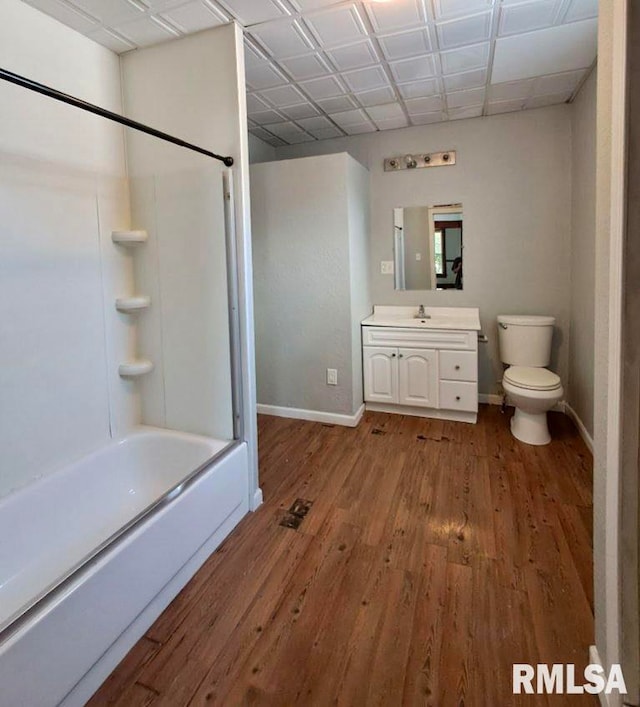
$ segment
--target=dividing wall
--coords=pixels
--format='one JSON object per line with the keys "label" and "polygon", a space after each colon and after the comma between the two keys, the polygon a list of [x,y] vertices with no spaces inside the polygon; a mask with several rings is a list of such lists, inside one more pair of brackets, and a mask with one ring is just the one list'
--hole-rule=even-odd
{"label": "dividing wall", "polygon": [[[259,405],[267,412],[279,408],[292,408],[299,411],[291,416],[303,416],[311,411],[354,417],[363,404],[360,323],[371,311],[368,287],[368,172],[350,156],[343,153],[321,157],[255,164],[251,169],[255,304],[256,310],[256,356]],[[337,369],[338,385],[327,384],[327,368]]]}

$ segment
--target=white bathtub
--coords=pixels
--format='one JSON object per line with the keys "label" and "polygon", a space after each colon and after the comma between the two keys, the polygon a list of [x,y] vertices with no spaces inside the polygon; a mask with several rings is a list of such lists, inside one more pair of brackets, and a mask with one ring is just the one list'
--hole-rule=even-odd
{"label": "white bathtub", "polygon": [[187,434],[150,428],[141,428],[125,439],[114,443],[0,501],[0,705],[33,707],[83,704],[121,658],[249,508],[247,446]]}

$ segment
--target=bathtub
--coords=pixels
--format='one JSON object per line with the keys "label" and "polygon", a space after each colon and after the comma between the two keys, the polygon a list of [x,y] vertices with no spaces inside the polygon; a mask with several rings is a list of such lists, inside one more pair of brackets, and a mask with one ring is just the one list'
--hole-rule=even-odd
{"label": "bathtub", "polygon": [[130,435],[0,501],[0,705],[43,707],[82,705],[215,548],[247,512],[249,504],[248,459],[246,445],[142,426]]}

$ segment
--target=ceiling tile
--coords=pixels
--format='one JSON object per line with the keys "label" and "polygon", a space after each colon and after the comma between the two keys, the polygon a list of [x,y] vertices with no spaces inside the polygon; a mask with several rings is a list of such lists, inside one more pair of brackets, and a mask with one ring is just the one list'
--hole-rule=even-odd
{"label": "ceiling tile", "polygon": [[376,127],[370,122],[365,123],[350,125],[344,128],[345,132],[346,132],[350,135],[354,135],[373,132],[376,132]]}
{"label": "ceiling tile", "polygon": [[[73,5],[84,11],[90,15],[100,20],[103,24],[112,26],[130,21],[141,17],[143,13],[141,6],[131,3],[126,0],[109,0],[109,2],[104,2],[104,0],[73,0]],[[37,2],[32,4],[37,6]]]}
{"label": "ceiling tile", "polygon": [[399,85],[398,88],[404,99],[422,97],[434,95],[440,93],[440,87],[437,79],[428,79]]}
{"label": "ceiling tile", "polygon": [[281,112],[292,120],[296,120],[304,118],[307,118],[318,115],[318,110],[310,103],[305,102],[305,103],[298,104],[286,107],[281,109]]}
{"label": "ceiling tile", "polygon": [[186,33],[196,32],[223,24],[228,22],[228,18],[221,12],[217,10],[211,5],[206,4],[198,0],[191,0],[191,2],[167,10],[159,15],[164,19],[169,21],[180,30]]}
{"label": "ceiling tile", "polygon": [[523,109],[524,104],[524,100],[518,99],[512,99],[512,100],[489,102],[487,109],[487,113],[490,115],[518,111]]}
{"label": "ceiling tile", "polygon": [[442,98],[439,96],[433,96],[429,97],[407,100],[405,103],[407,110],[410,115],[430,113],[432,112],[441,111],[443,106]]}
{"label": "ceiling tile", "polygon": [[309,54],[311,55],[301,56],[284,60],[280,60],[279,63],[295,80],[301,80],[318,77],[331,73],[324,60],[317,54]]}
{"label": "ceiling tile", "polygon": [[475,105],[483,103],[485,94],[485,87],[463,91],[459,91],[447,94],[447,104],[449,108],[457,108]]}
{"label": "ceiling tile", "polygon": [[274,124],[266,126],[266,128],[277,136],[289,141],[289,137],[294,137],[304,133],[303,129],[292,122],[284,122],[282,123]]}
{"label": "ceiling tile", "polygon": [[261,91],[259,96],[275,107],[286,107],[305,102],[305,96],[295,87],[290,85],[283,86],[272,88]]}
{"label": "ceiling tile", "polygon": [[251,67],[262,66],[267,59],[265,54],[248,41],[247,37],[245,36],[244,48],[245,60],[245,67]]}
{"label": "ceiling tile", "polygon": [[395,95],[393,89],[389,86],[381,88],[358,93],[355,94],[355,98],[364,106],[372,106],[379,105],[391,102],[395,99]]}
{"label": "ceiling tile", "polygon": [[589,67],[595,59],[597,43],[597,20],[585,20],[516,36],[497,38],[496,44],[491,82],[497,83]]}
{"label": "ceiling tile", "polygon": [[247,111],[250,113],[266,110],[270,107],[255,94],[249,93],[246,95]]}
{"label": "ceiling tile", "polygon": [[280,3],[275,0],[217,0],[217,2],[230,12],[242,25],[249,25],[259,23],[286,16],[288,13]]}
{"label": "ceiling tile", "polygon": [[[29,4],[79,32],[86,33],[94,31],[98,26],[99,18],[74,7],[69,5],[64,4],[58,0],[30,0]],[[100,40],[96,40],[102,44],[109,45]]]}
{"label": "ceiling tile", "polygon": [[345,95],[323,99],[319,99],[315,102],[328,114],[344,111],[356,107],[356,105],[351,97]]}
{"label": "ceiling tile", "polygon": [[335,138],[344,136],[344,134],[341,130],[336,127],[332,125],[330,128],[309,131],[316,139],[321,140]]}
{"label": "ceiling tile", "polygon": [[178,36],[177,32],[153,17],[143,16],[142,18],[119,26],[118,30],[124,37],[138,46],[145,46],[150,45]]}
{"label": "ceiling tile", "polygon": [[541,77],[535,80],[535,85],[533,91],[533,95],[547,95],[567,92],[572,93],[577,87],[579,83],[585,75],[586,71],[578,71],[574,72],[568,72]]}
{"label": "ceiling tile", "polygon": [[559,4],[559,0],[537,0],[517,5],[506,6],[501,9],[499,35],[506,35],[527,32],[551,26],[554,22]]}
{"label": "ceiling tile", "polygon": [[350,45],[333,49],[326,52],[329,57],[339,71],[343,71],[368,66],[379,62],[378,56],[371,42],[367,40]]}
{"label": "ceiling tile", "polygon": [[313,44],[296,21],[282,21],[278,22],[263,24],[249,30],[251,36],[258,40],[267,50],[273,56],[277,59],[282,59],[306,53],[313,49]]}
{"label": "ceiling tile", "polygon": [[368,35],[366,29],[355,5],[350,5],[311,14],[305,17],[305,21],[322,45],[329,48],[351,43],[362,39]]}
{"label": "ceiling tile", "polygon": [[356,109],[332,114],[328,116],[337,124],[343,128],[350,125],[366,123],[369,120],[363,110],[359,109]]}
{"label": "ceiling tile", "polygon": [[391,63],[390,67],[395,79],[400,83],[412,81],[419,79],[433,77],[435,74],[435,67],[432,55],[423,57],[417,58]]}
{"label": "ceiling tile", "polygon": [[380,44],[386,59],[390,61],[427,54],[431,52],[431,44],[428,33],[425,29],[419,29],[383,36],[377,38]]}
{"label": "ceiling tile", "polygon": [[565,103],[573,96],[571,91],[566,92],[548,95],[544,95],[534,96],[525,102],[525,108],[536,108]]}
{"label": "ceiling tile", "polygon": [[301,12],[323,8],[343,2],[345,0],[290,0],[292,4]]}
{"label": "ceiling tile", "polygon": [[493,4],[493,0],[434,0],[434,6],[436,19],[448,19],[455,16],[472,13],[490,8]]}
{"label": "ceiling tile", "polygon": [[285,121],[285,118],[277,112],[272,110],[266,110],[262,111],[257,111],[249,113],[249,117],[258,125],[266,125]]}
{"label": "ceiling tile", "polygon": [[134,44],[114,32],[103,28],[98,29],[98,30],[88,33],[88,37],[93,40],[115,52],[120,53],[135,48]]}
{"label": "ceiling tile", "polygon": [[308,131],[323,129],[334,127],[328,118],[324,116],[318,116],[314,117],[311,117],[298,120],[297,123],[303,128]]}
{"label": "ceiling tile", "polygon": [[450,120],[466,119],[471,118],[480,117],[483,112],[483,106],[481,103],[480,105],[457,108],[450,108],[448,111],[448,116]]}
{"label": "ceiling tile", "polygon": [[485,85],[487,80],[487,69],[477,69],[472,71],[449,75],[444,77],[443,80],[446,91],[454,91],[467,89]]}
{"label": "ceiling tile", "polygon": [[397,117],[383,120],[375,120],[374,122],[376,126],[379,130],[383,130],[398,129],[407,127],[409,123],[408,119],[403,115]]}
{"label": "ceiling tile", "polygon": [[345,81],[353,92],[369,90],[386,86],[389,82],[386,74],[384,70],[381,66],[376,66],[345,73],[342,75]]}
{"label": "ceiling tile", "polygon": [[489,51],[490,45],[488,42],[440,53],[440,58],[442,65],[443,74],[457,73],[473,69],[487,67],[489,56]]}
{"label": "ceiling tile", "polygon": [[439,23],[436,25],[440,48],[445,50],[460,46],[469,45],[484,41],[489,39],[491,32],[492,12],[486,12],[480,14]]}
{"label": "ceiling tile", "polygon": [[573,0],[570,5],[564,19],[565,22],[571,22],[598,17],[598,0]]}
{"label": "ceiling tile", "polygon": [[369,117],[375,122],[397,118],[404,118],[405,116],[402,106],[398,103],[391,103],[387,104],[369,107],[367,110]]}
{"label": "ceiling tile", "polygon": [[495,84],[490,84],[488,92],[489,99],[491,102],[515,99],[525,99],[532,95],[534,84],[533,80],[518,81]]}
{"label": "ceiling tile", "polygon": [[412,125],[423,125],[435,123],[445,121],[448,117],[441,111],[436,111],[427,113],[410,115]]}
{"label": "ceiling tile", "polygon": [[314,99],[320,99],[333,97],[345,93],[343,86],[334,76],[329,76],[302,82],[300,84],[304,91]]}
{"label": "ceiling tile", "polygon": [[419,25],[425,22],[427,17],[425,7],[422,0],[394,0],[394,2],[370,2],[365,5],[367,13],[376,32],[386,32],[390,30],[406,28]]}
{"label": "ceiling tile", "polygon": [[287,79],[274,67],[268,63],[263,63],[259,65],[246,65],[246,80],[248,85],[254,89],[263,89],[285,84],[287,83]]}

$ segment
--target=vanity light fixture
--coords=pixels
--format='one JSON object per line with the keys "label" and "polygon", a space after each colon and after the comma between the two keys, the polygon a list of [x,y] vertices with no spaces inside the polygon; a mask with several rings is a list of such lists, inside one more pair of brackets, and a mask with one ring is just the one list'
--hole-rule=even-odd
{"label": "vanity light fixture", "polygon": [[411,169],[431,167],[450,166],[456,164],[456,150],[440,152],[419,154],[415,155],[409,154],[401,156],[384,159],[384,171],[397,171],[407,169]]}

